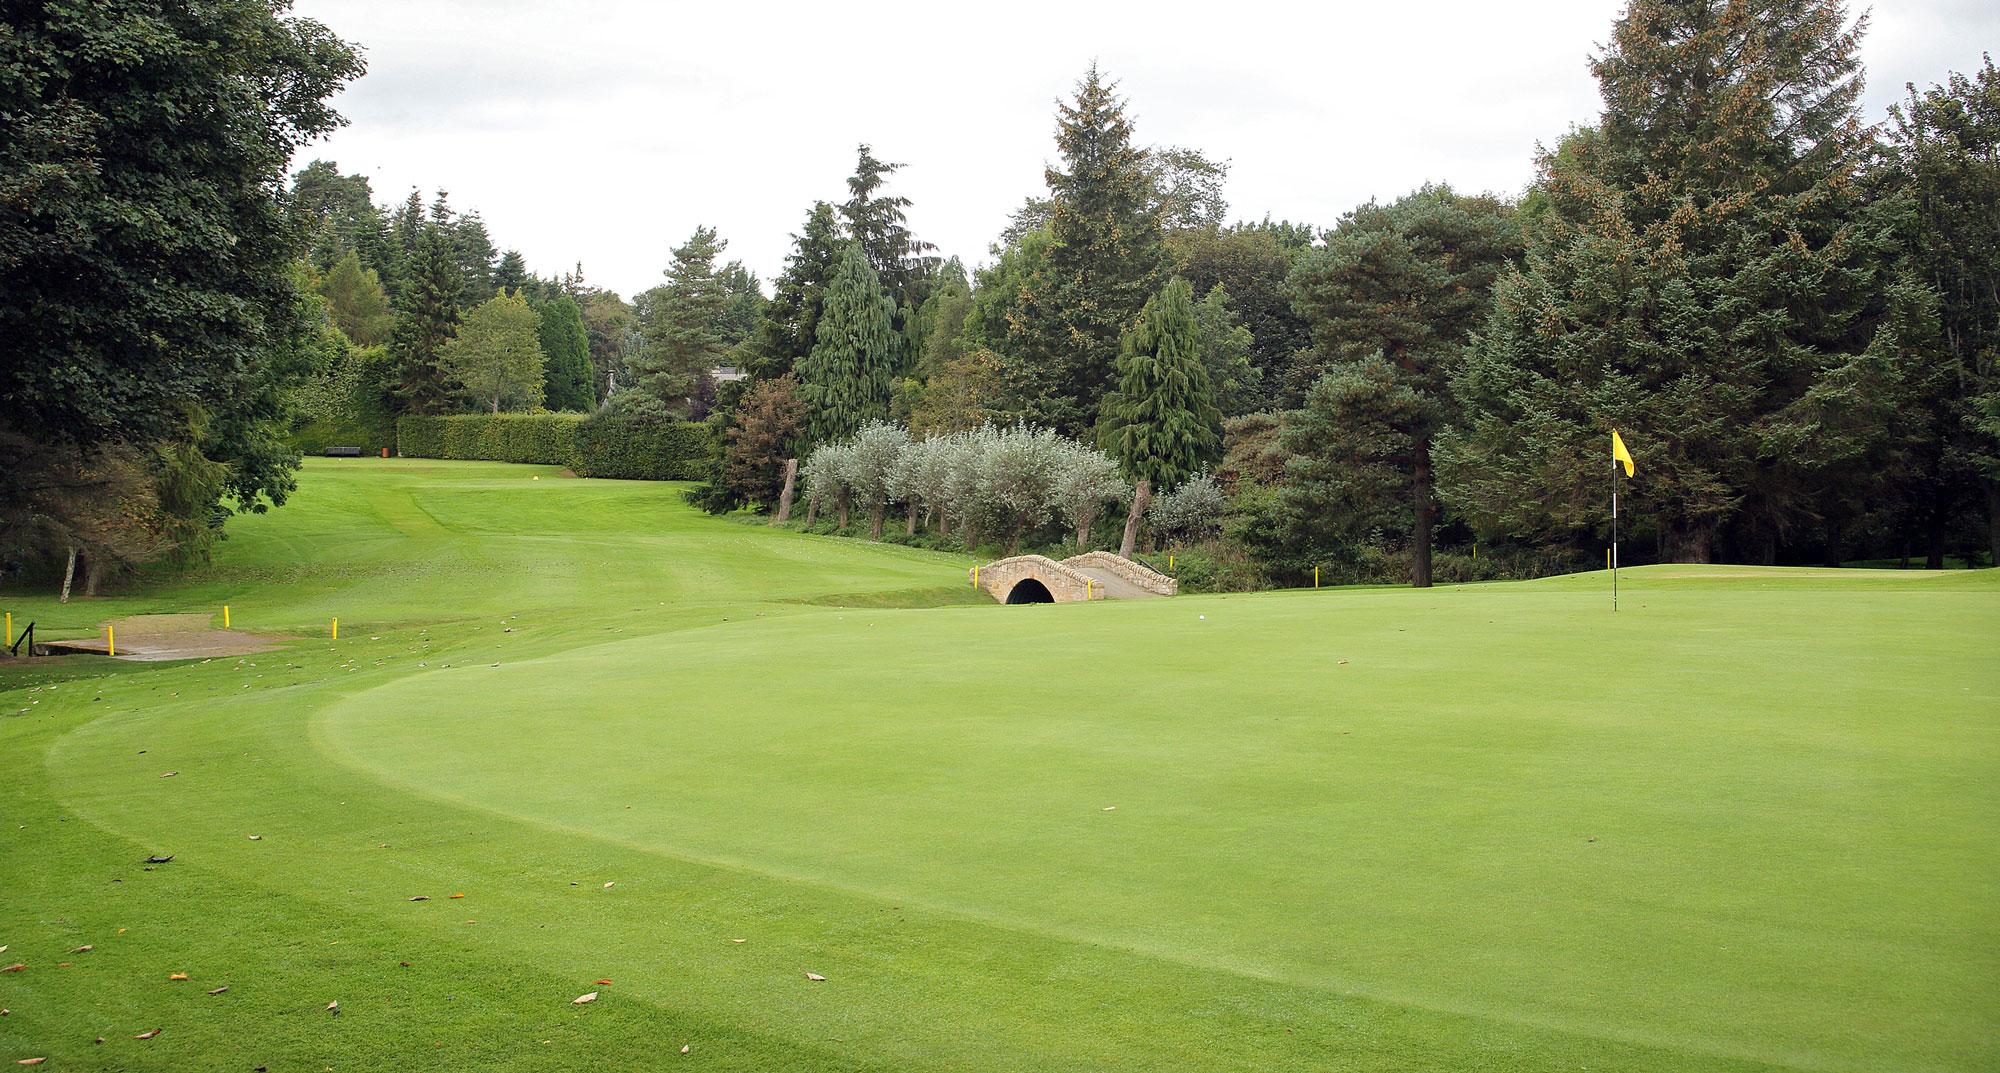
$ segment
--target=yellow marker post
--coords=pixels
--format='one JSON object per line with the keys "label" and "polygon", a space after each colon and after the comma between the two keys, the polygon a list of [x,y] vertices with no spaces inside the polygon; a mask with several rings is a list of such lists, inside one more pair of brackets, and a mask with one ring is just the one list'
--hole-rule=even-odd
{"label": "yellow marker post", "polygon": [[337,640],[338,636],[338,619],[336,617],[332,619],[331,628],[331,639]]}
{"label": "yellow marker post", "polygon": [[224,624],[226,630],[230,627],[230,609],[229,605],[224,605],[223,610]]}
{"label": "yellow marker post", "polygon": [[13,645],[12,617],[10,611],[5,614],[5,644],[9,647]]}
{"label": "yellow marker post", "polygon": [[1175,569],[1175,556],[1170,553],[1169,566],[1169,573],[1172,574]]}
{"label": "yellow marker post", "polygon": [[1314,588],[1317,589],[1320,587],[1319,576],[1320,571],[1318,566],[1315,564],[1314,571]]}
{"label": "yellow marker post", "polygon": [[107,655],[115,657],[115,629],[110,626],[106,626],[107,644]]}
{"label": "yellow marker post", "polygon": [[976,564],[972,571],[972,587],[977,588],[979,587],[979,568]]}
{"label": "yellow marker post", "polygon": [[1092,579],[1086,577],[1086,601],[1094,599],[1094,588]]}
{"label": "yellow marker post", "polygon": [[1606,556],[1606,568],[1610,569],[1612,565],[1611,551],[1608,547],[1605,554]]}

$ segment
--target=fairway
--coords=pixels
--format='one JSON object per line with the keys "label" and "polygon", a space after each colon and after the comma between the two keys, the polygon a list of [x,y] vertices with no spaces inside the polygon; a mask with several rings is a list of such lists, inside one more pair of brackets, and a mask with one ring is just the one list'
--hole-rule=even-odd
{"label": "fairway", "polygon": [[195,663],[0,663],[0,791],[6,798],[0,964],[0,1061],[47,1055],[47,1069],[208,1069],[1251,1070],[1990,1070],[2000,1064],[2000,659],[2000,574],[1666,567],[1628,570],[1615,617],[1603,574],[1428,590],[1353,589],[1002,608],[967,587],[963,557],[781,531],[695,513],[669,484],[564,479],[551,467],[367,459],[307,462],[293,505],[233,522],[212,568],[175,585],[67,605],[0,592],[0,605],[61,637],[122,615],[231,610],[236,628],[294,638],[283,651]]}

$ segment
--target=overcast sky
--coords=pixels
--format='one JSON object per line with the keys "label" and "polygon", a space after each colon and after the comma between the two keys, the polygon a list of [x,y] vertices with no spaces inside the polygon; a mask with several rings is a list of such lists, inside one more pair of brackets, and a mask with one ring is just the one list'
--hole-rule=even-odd
{"label": "overcast sky", "polygon": [[[670,251],[700,223],[718,227],[729,251],[769,282],[814,200],[842,201],[859,142],[905,165],[892,188],[914,200],[909,219],[916,234],[975,264],[1025,195],[1043,192],[1042,167],[1053,155],[1054,106],[1093,60],[1120,82],[1142,143],[1190,146],[1233,163],[1228,192],[1233,218],[1273,216],[1325,226],[1368,197],[1390,198],[1430,179],[1465,189],[1516,193],[1532,178],[1534,147],[1595,116],[1598,103],[1586,65],[1621,4],[1567,0],[1368,3],[1014,4],[532,3],[512,0],[300,0],[296,9],[365,48],[371,71],[336,101],[351,124],[298,159],[327,158],[372,178],[377,202],[399,201],[412,186],[447,189],[459,210],[480,210],[498,247],[520,249],[535,272],[551,276],[581,260],[589,281],[629,296],[659,282]],[[1867,118],[1876,120],[1909,80],[1925,85],[1978,64],[1981,46],[2000,42],[2000,5],[1980,0],[1894,0],[1875,6],[1863,55],[1868,69]]]}

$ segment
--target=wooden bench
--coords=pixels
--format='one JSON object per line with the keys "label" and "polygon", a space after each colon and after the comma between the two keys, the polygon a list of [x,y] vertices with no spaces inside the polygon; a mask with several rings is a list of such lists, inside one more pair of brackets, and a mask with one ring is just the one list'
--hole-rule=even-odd
{"label": "wooden bench", "polygon": [[346,447],[327,447],[323,453],[325,457],[362,457],[362,449],[358,447]]}

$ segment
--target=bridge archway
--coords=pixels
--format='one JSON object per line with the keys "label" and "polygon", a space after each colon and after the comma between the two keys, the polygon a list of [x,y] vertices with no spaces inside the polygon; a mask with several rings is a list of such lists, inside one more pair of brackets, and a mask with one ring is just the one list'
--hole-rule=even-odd
{"label": "bridge archway", "polygon": [[1021,580],[1010,589],[1005,602],[1009,604],[1050,603],[1056,602],[1054,596],[1043,582],[1033,577],[1028,577]]}
{"label": "bridge archway", "polygon": [[969,569],[971,583],[999,602],[1008,604],[1052,602],[1059,603],[1174,595],[1179,588],[1176,581],[1137,563],[1103,551],[1091,551],[1059,561],[1038,555],[1014,556]]}

